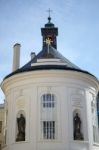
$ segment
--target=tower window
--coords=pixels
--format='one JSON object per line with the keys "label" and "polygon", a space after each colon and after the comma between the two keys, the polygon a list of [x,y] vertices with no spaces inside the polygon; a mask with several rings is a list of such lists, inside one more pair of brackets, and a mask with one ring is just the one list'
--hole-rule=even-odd
{"label": "tower window", "polygon": [[46,107],[48,108],[55,107],[55,98],[53,94],[44,94],[42,97],[42,102],[43,108],[47,108]]}
{"label": "tower window", "polygon": [[55,139],[55,121],[43,121],[43,138],[46,139]]}

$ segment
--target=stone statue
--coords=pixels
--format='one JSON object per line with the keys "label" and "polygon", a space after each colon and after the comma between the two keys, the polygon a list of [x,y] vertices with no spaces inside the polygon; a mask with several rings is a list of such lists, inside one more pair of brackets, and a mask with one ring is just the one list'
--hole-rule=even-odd
{"label": "stone statue", "polygon": [[19,118],[17,118],[17,122],[18,132],[17,136],[16,141],[25,141],[25,125],[26,123],[25,118],[23,114],[22,115],[21,113]]}
{"label": "stone statue", "polygon": [[74,117],[74,140],[83,140],[83,136],[81,132],[81,121],[79,116],[77,112],[76,115]]}

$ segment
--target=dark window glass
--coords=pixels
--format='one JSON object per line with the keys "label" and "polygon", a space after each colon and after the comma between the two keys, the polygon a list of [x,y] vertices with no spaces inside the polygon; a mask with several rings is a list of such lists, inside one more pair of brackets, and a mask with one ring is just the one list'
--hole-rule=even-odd
{"label": "dark window glass", "polygon": [[45,107],[50,108],[55,107],[55,98],[53,94],[44,94],[42,97],[42,102],[44,109]]}
{"label": "dark window glass", "polygon": [[46,139],[55,139],[55,121],[43,121],[43,138]]}

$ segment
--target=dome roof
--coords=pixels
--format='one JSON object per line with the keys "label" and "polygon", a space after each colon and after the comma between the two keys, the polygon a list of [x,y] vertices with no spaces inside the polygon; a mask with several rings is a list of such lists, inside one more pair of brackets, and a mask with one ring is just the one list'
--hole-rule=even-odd
{"label": "dome roof", "polygon": [[17,70],[6,76],[5,79],[16,74],[22,73],[25,72],[33,71],[38,70],[69,70],[73,71],[80,72],[92,75],[93,77],[93,75],[86,71],[81,69],[77,66],[75,65],[67,59],[54,48],[51,46],[47,47],[47,46],[45,47],[32,59],[26,64],[24,66]]}
{"label": "dome roof", "polygon": [[36,55],[26,64],[22,67],[13,72],[5,77],[5,79],[16,74],[22,73],[25,72],[33,71],[38,70],[50,70],[48,69],[57,70],[69,70],[73,71],[80,72],[92,75],[93,77],[93,75],[86,71],[81,69],[77,66],[75,65],[67,59],[58,51],[57,50],[57,38],[56,38],[58,34],[58,28],[55,27],[53,23],[51,23],[51,18],[49,15],[48,19],[48,23],[44,25],[46,26],[43,28],[41,28],[41,33],[43,38],[42,39],[43,43],[42,50]]}
{"label": "dome roof", "polygon": [[50,22],[50,23],[45,24],[45,27],[50,28],[52,27],[53,29],[54,25],[54,24]]}
{"label": "dome roof", "polygon": [[45,25],[46,28],[54,28],[54,24],[52,23],[51,22],[51,17],[49,15],[48,19],[48,23],[46,24]]}

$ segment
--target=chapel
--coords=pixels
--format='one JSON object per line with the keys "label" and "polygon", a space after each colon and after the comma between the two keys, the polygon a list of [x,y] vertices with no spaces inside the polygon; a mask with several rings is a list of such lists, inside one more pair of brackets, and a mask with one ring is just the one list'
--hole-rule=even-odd
{"label": "chapel", "polygon": [[37,54],[34,52],[31,53],[31,59],[28,63],[21,67],[20,66],[20,49],[21,45],[17,42],[13,47],[13,70],[10,74],[6,76],[2,82],[1,86],[3,91],[5,95],[5,103],[6,119],[4,129],[5,127],[5,145],[2,150],[99,150],[99,135],[97,111],[97,97],[99,89],[99,82],[97,78],[89,72],[82,69],[77,66],[71,62],[60,53],[57,49],[57,44],[58,28],[53,24],[50,15],[48,21],[42,29],[41,27],[42,43],[42,50]]}

